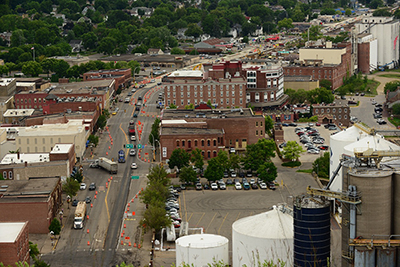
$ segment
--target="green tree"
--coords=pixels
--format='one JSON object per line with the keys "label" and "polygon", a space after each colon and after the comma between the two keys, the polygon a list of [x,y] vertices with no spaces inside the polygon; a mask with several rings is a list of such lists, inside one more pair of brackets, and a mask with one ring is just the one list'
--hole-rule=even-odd
{"label": "green tree", "polygon": [[159,182],[164,186],[166,186],[170,184],[170,178],[168,178],[168,174],[164,168],[160,165],[156,165],[151,168],[147,177],[150,183],[154,183]]}
{"label": "green tree", "polygon": [[166,211],[164,205],[165,204],[161,202],[161,203],[154,204],[149,206],[149,208],[145,210],[143,217],[142,223],[147,227],[145,228],[155,229],[156,233],[160,231],[163,227],[169,226],[171,225],[171,221],[169,217],[170,216],[166,216]]}
{"label": "green tree", "polygon": [[94,49],[96,46],[96,42],[97,44],[98,39],[94,32],[89,32],[84,34],[83,33],[82,38],[83,46],[87,49]]}
{"label": "green tree", "polygon": [[2,76],[4,74],[8,74],[9,72],[9,68],[5,65],[0,65],[0,76]]}
{"label": "green tree", "polygon": [[181,148],[176,148],[178,149],[173,150],[168,164],[170,169],[172,169],[175,167],[179,168],[178,169],[178,171],[182,168],[189,165],[190,155],[185,150]]}
{"label": "green tree", "polygon": [[347,16],[351,16],[351,13],[352,15],[351,9],[347,8],[345,11],[345,15]]}
{"label": "green tree", "polygon": [[190,166],[185,166],[187,167],[183,167],[180,172],[179,177],[180,182],[187,183],[195,183],[197,178],[197,175],[195,170]]}
{"label": "green tree", "polygon": [[73,175],[70,176],[77,181],[79,183],[81,183],[83,180],[83,176],[82,172],[79,171],[77,172]]}
{"label": "green tree", "polygon": [[229,168],[231,169],[235,169],[235,170],[240,168],[240,164],[242,160],[241,156],[238,154],[232,153],[230,154],[229,155]]}
{"label": "green tree", "polygon": [[68,177],[62,187],[63,192],[67,195],[73,196],[77,195],[76,194],[79,190],[80,185],[78,181],[77,181],[73,178],[72,177]]}
{"label": "green tree", "polygon": [[185,51],[184,50],[177,47],[175,47],[171,49],[171,54],[173,54],[184,55],[185,53]]}
{"label": "green tree", "polygon": [[400,81],[391,81],[393,82],[389,82],[385,84],[384,91],[385,95],[388,91],[393,92],[397,90],[397,89],[400,85]]}
{"label": "green tree", "polygon": [[332,82],[329,80],[323,79],[319,81],[320,87],[323,87],[329,90],[332,88]]}
{"label": "green tree", "polygon": [[152,205],[156,203],[164,203],[169,195],[169,191],[167,187],[163,183],[161,180],[152,180],[154,181],[150,182],[140,195],[140,198],[143,203],[148,205]]}
{"label": "green tree", "polygon": [[300,145],[295,141],[288,141],[283,149],[282,153],[285,159],[290,159],[288,160],[293,161],[298,160],[298,157],[299,159],[301,153],[304,152],[304,151],[301,145]]}
{"label": "green tree", "polygon": [[203,170],[204,162],[204,157],[203,157],[201,149],[197,148],[193,150],[192,150],[191,154],[191,158],[190,160],[194,165],[197,168],[201,170]]}
{"label": "green tree", "polygon": [[203,35],[203,31],[196,23],[192,23],[188,25],[188,28],[185,32],[185,36],[193,36],[194,38],[198,38],[202,33]]}
{"label": "green tree", "polygon": [[49,231],[54,233],[54,235],[59,235],[61,231],[61,226],[60,221],[56,218],[54,218],[51,222],[50,226],[49,227]]}
{"label": "green tree", "polygon": [[395,103],[392,107],[392,113],[395,115],[400,115],[400,105],[398,102],[396,105]]}
{"label": "green tree", "polygon": [[33,77],[37,77],[41,72],[42,74],[42,69],[41,64],[35,61],[29,61],[25,63],[22,68],[22,72],[27,75],[29,75]]}
{"label": "green tree", "polygon": [[311,26],[308,31],[305,31],[302,35],[303,40],[307,41],[309,36],[309,40],[313,40],[315,41],[319,39],[323,36],[321,32],[322,28],[322,26],[316,25],[312,26]]}
{"label": "green tree", "polygon": [[224,171],[229,169],[230,167],[228,153],[224,150],[220,150],[216,158],[221,167],[222,167]]}
{"label": "green tree", "polygon": [[294,27],[293,24],[293,20],[290,18],[284,18],[284,19],[278,22],[278,28],[281,29],[286,29],[286,30],[290,29]]}
{"label": "green tree", "polygon": [[329,178],[329,174],[330,160],[329,152],[325,152],[322,157],[317,158],[313,163],[313,171],[320,177],[325,178]]}
{"label": "green tree", "polygon": [[152,144],[156,147],[158,142],[159,142],[160,136],[159,137],[160,119],[158,118],[156,118],[152,126],[151,132],[149,136],[149,143]]}
{"label": "green tree", "polygon": [[223,168],[219,163],[218,159],[217,158],[213,158],[208,161],[208,165],[206,169],[204,174],[205,178],[207,178],[208,181],[213,182],[222,178],[223,176],[224,169]]}
{"label": "green tree", "polygon": [[274,152],[276,148],[273,140],[261,139],[259,139],[257,143],[248,145],[246,148],[244,160],[243,159],[244,167],[248,170],[254,170],[252,171],[258,170],[259,167],[265,162],[270,161],[271,157],[275,157],[275,153]]}
{"label": "green tree", "polygon": [[37,244],[33,244],[33,243],[29,241],[29,250],[30,258],[31,256],[33,260],[36,261],[37,257],[40,253],[39,248],[38,250]]}
{"label": "green tree", "polygon": [[258,176],[259,178],[265,182],[269,182],[275,180],[277,176],[277,169],[273,162],[268,161],[261,164],[257,170]]}
{"label": "green tree", "polygon": [[109,55],[111,55],[116,47],[117,42],[114,38],[108,37],[104,37],[99,43],[98,48],[98,52]]}
{"label": "green tree", "polygon": [[373,12],[373,16],[378,17],[382,17],[380,16],[387,17],[392,16],[390,11],[389,10],[384,8],[379,8],[381,9],[378,9]]}
{"label": "green tree", "polygon": [[99,142],[99,137],[92,134],[90,134],[88,139],[90,143],[94,145],[96,148]]}
{"label": "green tree", "polygon": [[274,125],[274,122],[270,116],[266,115],[265,118],[265,132],[270,133],[271,133],[272,130]]}
{"label": "green tree", "polygon": [[67,76],[67,72],[69,68],[69,64],[65,61],[63,60],[57,60],[54,65],[54,71],[58,76],[59,77],[65,77]]}

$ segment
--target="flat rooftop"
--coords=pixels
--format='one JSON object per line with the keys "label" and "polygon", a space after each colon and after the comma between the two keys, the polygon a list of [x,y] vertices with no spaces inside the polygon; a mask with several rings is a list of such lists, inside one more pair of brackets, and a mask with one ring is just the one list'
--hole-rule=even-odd
{"label": "flat rooftop", "polygon": [[35,136],[33,135],[42,136],[47,136],[54,135],[58,136],[61,134],[72,134],[77,133],[83,130],[84,130],[84,125],[82,124],[82,120],[70,120],[66,123],[48,124],[38,125],[27,127],[14,127],[18,132],[18,136]]}
{"label": "flat rooftop", "polygon": [[49,162],[49,153],[7,153],[0,162],[0,164],[9,164],[22,163],[26,162],[30,163],[45,162]]}
{"label": "flat rooftop", "polygon": [[112,74],[116,74],[127,71],[128,69],[128,68],[126,69],[118,69],[102,70],[92,70],[85,73],[83,74],[107,74],[111,73]]}
{"label": "flat rooftop", "polygon": [[262,117],[262,115],[254,115],[250,108],[245,108],[239,109],[201,109],[189,110],[167,109],[163,110],[162,120],[178,119],[197,118],[213,118],[211,119],[223,117],[228,118],[253,117]]}
{"label": "flat rooftop", "polygon": [[225,132],[221,129],[214,129],[196,128],[192,128],[172,127],[163,127],[165,128],[161,128],[161,134],[164,135],[173,135],[177,134],[190,135],[211,135],[222,134]]}
{"label": "flat rooftop", "polygon": [[203,71],[197,70],[178,70],[180,71],[175,71],[171,73],[168,77],[196,77],[200,78],[203,77]]}
{"label": "flat rooftop", "polygon": [[15,78],[0,78],[0,86],[6,86],[10,84],[11,82],[15,81]]}
{"label": "flat rooftop", "polygon": [[31,116],[35,111],[35,109],[9,109],[4,112],[3,117],[16,117],[27,116]]}
{"label": "flat rooftop", "polygon": [[30,202],[47,202],[50,194],[51,194],[59,182],[61,178],[56,177],[54,178],[35,178],[27,180],[0,180],[0,189],[3,191],[0,191],[0,203]]}
{"label": "flat rooftop", "polygon": [[11,243],[15,242],[18,236],[22,230],[26,222],[1,222],[0,225],[0,243]]}
{"label": "flat rooftop", "polygon": [[55,145],[50,153],[51,154],[65,154],[69,152],[73,145],[74,144],[55,144]]}

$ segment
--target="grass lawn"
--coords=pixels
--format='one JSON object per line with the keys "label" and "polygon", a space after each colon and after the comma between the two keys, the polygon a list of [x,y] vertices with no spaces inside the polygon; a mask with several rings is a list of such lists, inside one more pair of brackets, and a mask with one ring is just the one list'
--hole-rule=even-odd
{"label": "grass lawn", "polygon": [[311,169],[302,169],[300,170],[295,171],[297,172],[308,173],[312,173],[313,170]]}
{"label": "grass lawn", "polygon": [[[370,91],[372,95],[377,95],[377,88],[380,84],[380,82],[373,80],[368,80],[367,85],[365,89],[365,93],[366,92]],[[366,93],[366,97],[367,96],[371,94]]]}
{"label": "grass lawn", "polygon": [[400,126],[400,118],[392,117],[388,117],[388,119],[393,125],[397,127]]}
{"label": "grass lawn", "polygon": [[289,167],[297,167],[301,165],[301,162],[299,161],[288,161],[290,162],[285,162],[281,164],[282,166]]}
{"label": "grass lawn", "polygon": [[396,74],[398,73],[389,73],[385,74],[379,75],[381,77],[391,78],[400,79],[400,73]]}

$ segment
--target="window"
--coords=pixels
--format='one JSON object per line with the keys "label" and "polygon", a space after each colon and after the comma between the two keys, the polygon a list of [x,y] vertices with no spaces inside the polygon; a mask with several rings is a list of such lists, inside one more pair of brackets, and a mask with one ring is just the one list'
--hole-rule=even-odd
{"label": "window", "polygon": [[187,92],[187,97],[190,98],[190,92]]}
{"label": "window", "polygon": [[38,102],[37,101],[36,97],[35,99],[34,97],[34,103]]}
{"label": "window", "polygon": [[213,146],[214,146],[218,145],[216,143],[216,139],[214,139],[213,142]]}
{"label": "window", "polygon": [[182,147],[185,147],[185,140],[183,140],[181,141]]}
{"label": "window", "polygon": [[207,153],[208,158],[212,157],[211,156],[211,152],[209,150]]}
{"label": "window", "polygon": [[334,113],[336,113],[336,109],[334,107],[332,111]]}
{"label": "window", "polygon": [[338,110],[340,114],[342,111],[342,109],[340,108]]}
{"label": "window", "polygon": [[318,114],[318,109],[315,109],[315,113]]}
{"label": "window", "polygon": [[203,138],[201,141],[201,146],[204,146],[205,144],[205,142]]}
{"label": "window", "polygon": [[256,130],[256,136],[258,136],[258,130]]}
{"label": "window", "polygon": [[37,143],[37,138],[34,138],[34,141],[36,145]]}
{"label": "window", "polygon": [[45,144],[45,138],[42,139],[42,144]]}
{"label": "window", "polygon": [[260,133],[261,137],[263,135],[263,131],[261,129]]}
{"label": "window", "polygon": [[261,128],[263,126],[263,122],[261,120],[260,124]]}
{"label": "window", "polygon": [[321,114],[325,113],[324,112],[324,109],[321,109]]}
{"label": "window", "polygon": [[345,113],[347,113],[347,109],[345,107],[344,112]]}
{"label": "window", "polygon": [[194,140],[195,147],[197,147],[198,143],[198,140]]}
{"label": "window", "polygon": [[185,97],[184,96],[184,93],[182,91],[181,93],[181,98]]}
{"label": "window", "polygon": [[341,115],[338,115],[338,118],[341,119]]}
{"label": "window", "polygon": [[258,122],[255,123],[256,127],[258,127]]}
{"label": "window", "polygon": [[27,140],[27,144],[29,144],[29,137]]}
{"label": "window", "polygon": [[207,146],[210,146],[211,144],[211,142],[208,138],[207,142]]}
{"label": "window", "polygon": [[347,115],[344,115],[344,119],[347,119]]}
{"label": "window", "polygon": [[180,147],[179,146],[180,143],[178,139],[176,142],[176,147]]}
{"label": "window", "polygon": [[328,107],[327,112],[328,113],[330,113],[330,109]]}
{"label": "window", "polygon": [[235,95],[235,91],[232,91],[232,97],[236,96]]}
{"label": "window", "polygon": [[6,179],[7,179],[7,172],[5,171],[3,171],[3,178]]}
{"label": "window", "polygon": [[226,99],[226,104],[229,104],[229,99]]}
{"label": "window", "polygon": [[226,91],[226,97],[229,97],[229,91]]}

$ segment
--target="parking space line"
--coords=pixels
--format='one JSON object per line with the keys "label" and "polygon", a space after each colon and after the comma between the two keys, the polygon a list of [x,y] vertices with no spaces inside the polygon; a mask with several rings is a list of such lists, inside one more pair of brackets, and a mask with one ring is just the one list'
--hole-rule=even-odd
{"label": "parking space line", "polygon": [[185,191],[183,190],[182,189],[183,193],[183,203],[185,216],[185,220],[188,221],[187,218],[186,202],[185,199]]}
{"label": "parking space line", "polygon": [[228,211],[224,218],[219,228],[217,233],[219,234],[222,227],[229,213]]}
{"label": "parking space line", "polygon": [[200,221],[201,221],[205,214],[204,211],[201,217],[197,223],[197,227],[198,226],[200,225]]}
{"label": "parking space line", "polygon": [[191,218],[193,215],[193,214],[192,212],[188,220],[186,221],[189,222]]}
{"label": "parking space line", "polygon": [[241,213],[239,212],[235,220],[233,221],[237,221],[238,220]]}
{"label": "parking space line", "polygon": [[208,225],[205,230],[205,232],[208,231],[209,226],[210,226],[217,214],[216,212]]}

